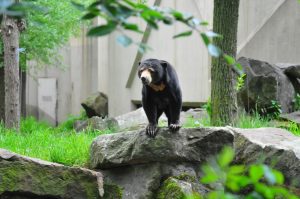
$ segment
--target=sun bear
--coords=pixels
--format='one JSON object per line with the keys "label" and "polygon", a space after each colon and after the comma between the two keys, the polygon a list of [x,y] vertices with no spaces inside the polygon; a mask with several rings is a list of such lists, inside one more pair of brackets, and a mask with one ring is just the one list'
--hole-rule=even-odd
{"label": "sun bear", "polygon": [[151,137],[155,137],[157,133],[158,128],[157,127],[159,118],[164,112],[168,119],[168,126],[171,131],[175,131],[179,130],[180,126],[180,115],[182,104],[182,95],[181,90],[176,72],[174,68],[166,61],[154,59],[148,59],[139,63],[138,73],[138,77],[140,78],[143,85],[142,92],[142,102],[143,108],[146,114],[149,123],[146,128],[146,134]]}

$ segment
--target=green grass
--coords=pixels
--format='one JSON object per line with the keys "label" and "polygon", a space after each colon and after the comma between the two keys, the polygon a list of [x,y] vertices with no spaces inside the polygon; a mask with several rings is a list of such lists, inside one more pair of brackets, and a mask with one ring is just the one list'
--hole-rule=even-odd
{"label": "green grass", "polygon": [[60,163],[66,165],[87,166],[89,158],[89,151],[90,145],[93,139],[99,135],[103,134],[112,133],[110,130],[104,131],[88,131],[77,133],[73,130],[66,130],[62,131],[63,127],[59,127],[55,128],[51,127],[45,123],[38,122],[33,118],[28,118],[21,121],[20,133],[17,133],[13,130],[4,129],[3,125],[0,125],[0,147],[20,154],[45,160]]}
{"label": "green grass", "polygon": [[[270,127],[274,127],[275,123],[271,120],[267,118],[262,117],[257,114],[251,115],[245,114],[247,113],[243,113],[239,115],[238,120],[236,120],[232,126],[234,127],[241,128],[253,128]],[[186,121],[183,125],[183,127],[187,128],[204,127],[210,127],[210,120],[209,118],[195,119],[191,117],[186,120]],[[296,123],[290,122],[286,122],[287,124],[281,127],[291,132],[296,136],[300,136],[300,128]]]}
{"label": "green grass", "polygon": [[[19,134],[15,131],[4,128],[3,124],[0,124],[0,147],[20,154],[45,160],[71,166],[71,165],[78,166],[88,166],[89,158],[89,150],[93,139],[97,136],[114,132],[111,130],[102,131],[94,130],[88,130],[78,133],[74,131],[72,125],[74,120],[79,118],[71,117],[59,126],[54,128],[43,122],[38,122],[33,118],[32,117],[22,120]],[[250,128],[271,127],[275,124],[257,115],[251,116],[245,114],[241,114],[233,126],[241,128]],[[187,119],[183,126],[184,128],[206,127],[210,127],[210,121],[208,117],[197,120],[191,117]],[[300,129],[298,125],[290,122],[284,128],[290,131],[294,134],[300,136]],[[159,126],[166,126],[166,124],[161,122]]]}

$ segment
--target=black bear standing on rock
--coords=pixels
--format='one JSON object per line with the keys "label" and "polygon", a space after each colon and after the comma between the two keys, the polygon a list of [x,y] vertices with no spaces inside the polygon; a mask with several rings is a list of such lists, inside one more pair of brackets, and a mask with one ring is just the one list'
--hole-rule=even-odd
{"label": "black bear standing on rock", "polygon": [[139,65],[138,75],[141,80],[143,84],[142,93],[142,103],[143,107],[148,119],[149,123],[146,129],[146,134],[151,137],[155,137],[157,133],[158,118],[162,115],[163,111],[168,119],[168,126],[171,131],[175,131],[179,130],[180,126],[180,115],[182,103],[182,96],[177,75],[173,67],[166,61],[154,59],[149,59],[142,61]]}

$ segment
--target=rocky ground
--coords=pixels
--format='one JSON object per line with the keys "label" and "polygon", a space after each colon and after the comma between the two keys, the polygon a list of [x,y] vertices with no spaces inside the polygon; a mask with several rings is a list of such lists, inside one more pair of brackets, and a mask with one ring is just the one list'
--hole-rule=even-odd
{"label": "rocky ground", "polygon": [[161,128],[155,138],[148,138],[143,130],[125,131],[113,134],[98,136],[91,145],[90,160],[90,169],[69,167],[22,156],[0,149],[0,198],[26,199],[33,198],[108,198],[141,199],[163,198],[170,199],[175,195],[195,193],[206,194],[210,189],[199,183],[202,174],[200,166],[213,156],[219,153],[224,146],[232,146],[236,152],[235,163],[248,164],[261,160],[279,170],[285,175],[287,186],[292,185],[300,189],[300,182],[294,182],[300,179],[300,138],[283,129],[271,128],[247,129],[240,129],[229,127],[221,128],[182,128],[179,132],[173,133],[169,132],[167,128]]}

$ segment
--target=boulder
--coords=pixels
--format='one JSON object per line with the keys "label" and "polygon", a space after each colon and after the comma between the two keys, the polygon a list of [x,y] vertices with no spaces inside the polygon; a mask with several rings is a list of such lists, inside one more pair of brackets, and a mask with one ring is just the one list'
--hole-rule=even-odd
{"label": "boulder", "polygon": [[[115,117],[115,120],[117,120],[118,124],[120,130],[124,131],[125,130],[137,130],[146,127],[147,123],[148,125],[148,120],[143,108],[141,107],[142,108],[138,108],[138,109],[128,113]],[[167,123],[167,119],[165,115],[163,114],[160,118],[160,122],[164,122]]]}
{"label": "boulder", "polygon": [[193,109],[190,109],[186,111],[182,111],[180,116],[180,120],[183,125],[189,122],[190,119],[197,120],[195,121],[200,120],[204,118],[209,118],[209,116],[206,110],[202,108],[197,108]]}
{"label": "boulder", "polygon": [[283,113],[291,112],[293,109],[293,101],[295,97],[295,90],[291,82],[288,77],[278,66],[267,63],[262,61],[242,57],[237,60],[243,67],[244,71],[247,76],[243,88],[238,92],[239,104],[247,111],[255,111],[267,113],[271,113],[277,110],[272,103],[272,101],[276,101],[281,105],[281,109]]}
{"label": "boulder", "polygon": [[186,178],[181,176],[178,176],[174,177],[170,177],[162,183],[157,195],[157,199],[181,199],[186,197],[184,196],[195,196],[196,194],[201,198],[199,195],[203,196],[204,195],[208,193],[210,191],[206,187],[202,186],[198,183],[197,184],[197,179],[193,178]]}
{"label": "boulder", "polygon": [[90,96],[81,103],[82,106],[85,110],[88,117],[90,118],[94,116],[102,117],[103,118],[107,116],[108,114],[108,96],[101,92],[96,92],[98,93],[95,93]]}
{"label": "boulder", "polygon": [[[146,115],[142,107],[138,109],[128,113],[115,117],[118,123],[119,129],[120,131],[129,130],[138,130],[144,128],[145,128],[148,123],[148,120]],[[190,118],[197,119],[195,120],[200,119],[205,117],[209,117],[205,110],[203,109],[198,108],[194,109],[190,109],[187,111],[182,111],[180,117],[181,124],[185,124]],[[159,120],[159,124],[163,124],[163,126],[167,126],[167,118],[164,113],[160,118]]]}
{"label": "boulder", "polygon": [[89,199],[100,198],[104,194],[102,173],[82,168],[69,167],[54,163],[44,161],[15,154],[4,149],[0,149],[0,198],[20,199],[43,198],[51,198],[80,199],[85,198]]}
{"label": "boulder", "polygon": [[138,164],[144,164],[154,162],[201,162],[206,160],[208,156],[216,154],[222,149],[224,145],[232,145],[233,141],[233,134],[224,128],[207,128],[183,129],[176,133],[172,133],[166,128],[161,128],[159,131],[157,136],[153,139],[149,138],[145,133],[145,131],[136,131],[99,136],[93,142],[91,146],[91,167],[95,169],[101,169]]}
{"label": "boulder", "polygon": [[236,158],[235,162],[248,165],[249,164],[259,162],[263,162],[271,166],[280,171],[284,174],[285,178],[285,183],[289,185],[293,185],[300,189],[300,137],[295,136],[288,131],[283,129],[273,128],[245,129],[238,129],[234,128],[236,129],[232,129],[235,134],[235,142]]}
{"label": "boulder", "polygon": [[276,66],[277,66],[289,77],[300,78],[300,64],[296,64],[284,63],[277,63]]}
{"label": "boulder", "polygon": [[[295,186],[300,189],[300,183],[291,180],[296,180],[300,179],[300,138],[283,129],[274,128],[242,129],[227,127],[215,128],[198,128],[180,129],[178,133],[170,133],[166,127],[159,130],[158,135],[154,138],[147,137],[144,130],[127,132],[99,136],[93,142],[91,146],[91,151],[90,164],[93,169],[97,169],[103,173],[105,183],[116,186],[120,190],[123,199],[150,199],[159,197],[172,198],[172,191],[167,188],[167,184],[172,184],[178,193],[183,194],[194,192],[204,195],[210,190],[199,183],[202,173],[200,165],[207,161],[210,157],[215,155],[225,146],[231,146],[235,149],[236,153],[235,163],[246,164],[255,163],[260,160],[265,163],[283,172],[286,178],[286,184]],[[196,179],[193,181],[188,179]]]}
{"label": "boulder", "polygon": [[103,118],[96,116],[93,117],[86,120],[81,120],[75,121],[73,126],[76,131],[79,132],[87,129],[100,130],[100,131],[110,129],[119,129],[118,122],[113,118]]}
{"label": "boulder", "polygon": [[293,122],[299,125],[300,125],[300,111],[296,111],[294,112],[285,114],[281,114],[280,117],[281,119]]}

